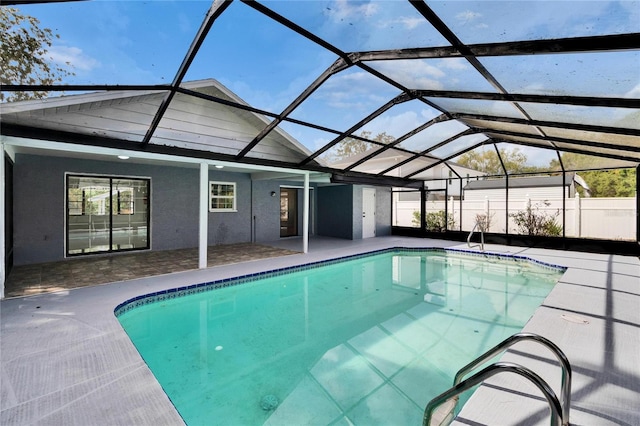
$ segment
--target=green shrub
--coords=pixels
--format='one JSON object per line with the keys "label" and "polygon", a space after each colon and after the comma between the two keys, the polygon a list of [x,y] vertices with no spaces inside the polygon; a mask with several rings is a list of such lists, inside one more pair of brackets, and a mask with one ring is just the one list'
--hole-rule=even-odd
{"label": "green shrub", "polygon": [[[455,226],[455,221],[452,214],[447,215],[449,216],[448,224],[446,224],[446,220],[445,211],[440,211],[427,213],[425,218],[426,226],[426,231],[437,232],[443,232],[447,229],[452,230]],[[420,227],[421,223],[421,216],[419,211],[413,211],[412,225],[416,227]]]}
{"label": "green shrub", "polygon": [[420,227],[421,225],[421,218],[420,211],[416,210],[415,209],[412,213],[412,225],[415,227]]}
{"label": "green shrub", "polygon": [[[556,223],[556,219],[559,214],[559,209],[553,214],[549,214],[539,211],[540,203],[537,203],[532,206],[529,201],[525,210],[514,213],[509,215],[514,221],[517,227],[519,234],[528,235],[553,236],[560,236],[562,233],[562,226]],[[546,207],[550,204],[547,200],[542,202]]]}

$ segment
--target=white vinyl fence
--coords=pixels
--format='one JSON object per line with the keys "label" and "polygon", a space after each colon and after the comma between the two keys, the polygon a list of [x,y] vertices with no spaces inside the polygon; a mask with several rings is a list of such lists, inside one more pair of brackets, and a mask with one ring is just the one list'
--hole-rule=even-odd
{"label": "white vinyl fence", "polygon": [[[565,199],[565,236],[572,237],[595,238],[617,240],[636,240],[636,201],[634,197],[620,198],[582,198],[577,197]],[[478,201],[472,200],[464,201],[449,199],[448,204],[448,213],[453,215],[455,225],[452,230],[470,231],[475,224],[477,215],[486,215],[490,220],[488,232],[505,233],[506,229],[507,207],[505,200],[488,200]],[[546,199],[509,199],[508,215],[525,210],[529,201],[533,211],[550,216],[558,215],[555,220],[558,225],[563,226],[563,198],[550,198]],[[394,197],[393,208],[393,226],[420,226],[415,221],[414,211],[420,212],[420,201],[398,201]],[[445,201],[427,201],[426,206],[426,213],[445,211]],[[512,217],[509,216],[509,233],[515,235],[518,231]]]}

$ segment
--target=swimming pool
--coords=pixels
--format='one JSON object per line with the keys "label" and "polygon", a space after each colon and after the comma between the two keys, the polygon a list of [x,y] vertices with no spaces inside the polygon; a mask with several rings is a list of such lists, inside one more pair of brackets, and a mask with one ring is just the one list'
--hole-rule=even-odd
{"label": "swimming pool", "polygon": [[142,296],[117,306],[116,315],[143,358],[188,425],[232,424],[236,425],[279,424],[420,424],[424,407],[431,398],[451,386],[455,371],[506,337],[520,331],[563,273],[563,269],[518,258],[475,256],[449,250],[390,249],[366,255],[200,285]]}

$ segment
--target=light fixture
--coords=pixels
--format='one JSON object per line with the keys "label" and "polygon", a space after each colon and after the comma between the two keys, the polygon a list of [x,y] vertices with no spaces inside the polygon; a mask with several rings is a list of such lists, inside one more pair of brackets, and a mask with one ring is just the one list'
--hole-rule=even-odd
{"label": "light fixture", "polygon": [[224,168],[224,166],[222,165],[215,165],[215,168],[220,169]]}
{"label": "light fixture", "polygon": [[118,155],[117,157],[122,160],[126,160],[130,158],[129,156],[123,155]]}
{"label": "light fixture", "polygon": [[275,191],[271,191],[270,195],[272,196],[270,197],[275,197],[276,193]]}

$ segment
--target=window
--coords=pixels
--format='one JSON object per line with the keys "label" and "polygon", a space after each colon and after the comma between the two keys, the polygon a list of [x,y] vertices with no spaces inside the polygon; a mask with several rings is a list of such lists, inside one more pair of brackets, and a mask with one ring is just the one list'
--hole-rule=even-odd
{"label": "window", "polygon": [[150,179],[101,176],[89,176],[66,174],[66,254],[70,256],[91,253],[130,250],[149,249],[149,226],[150,212],[149,207]]}
{"label": "window", "polygon": [[233,212],[237,211],[236,206],[236,183],[232,182],[220,182],[210,181],[210,207],[209,211],[214,212],[219,212],[228,211]]}

